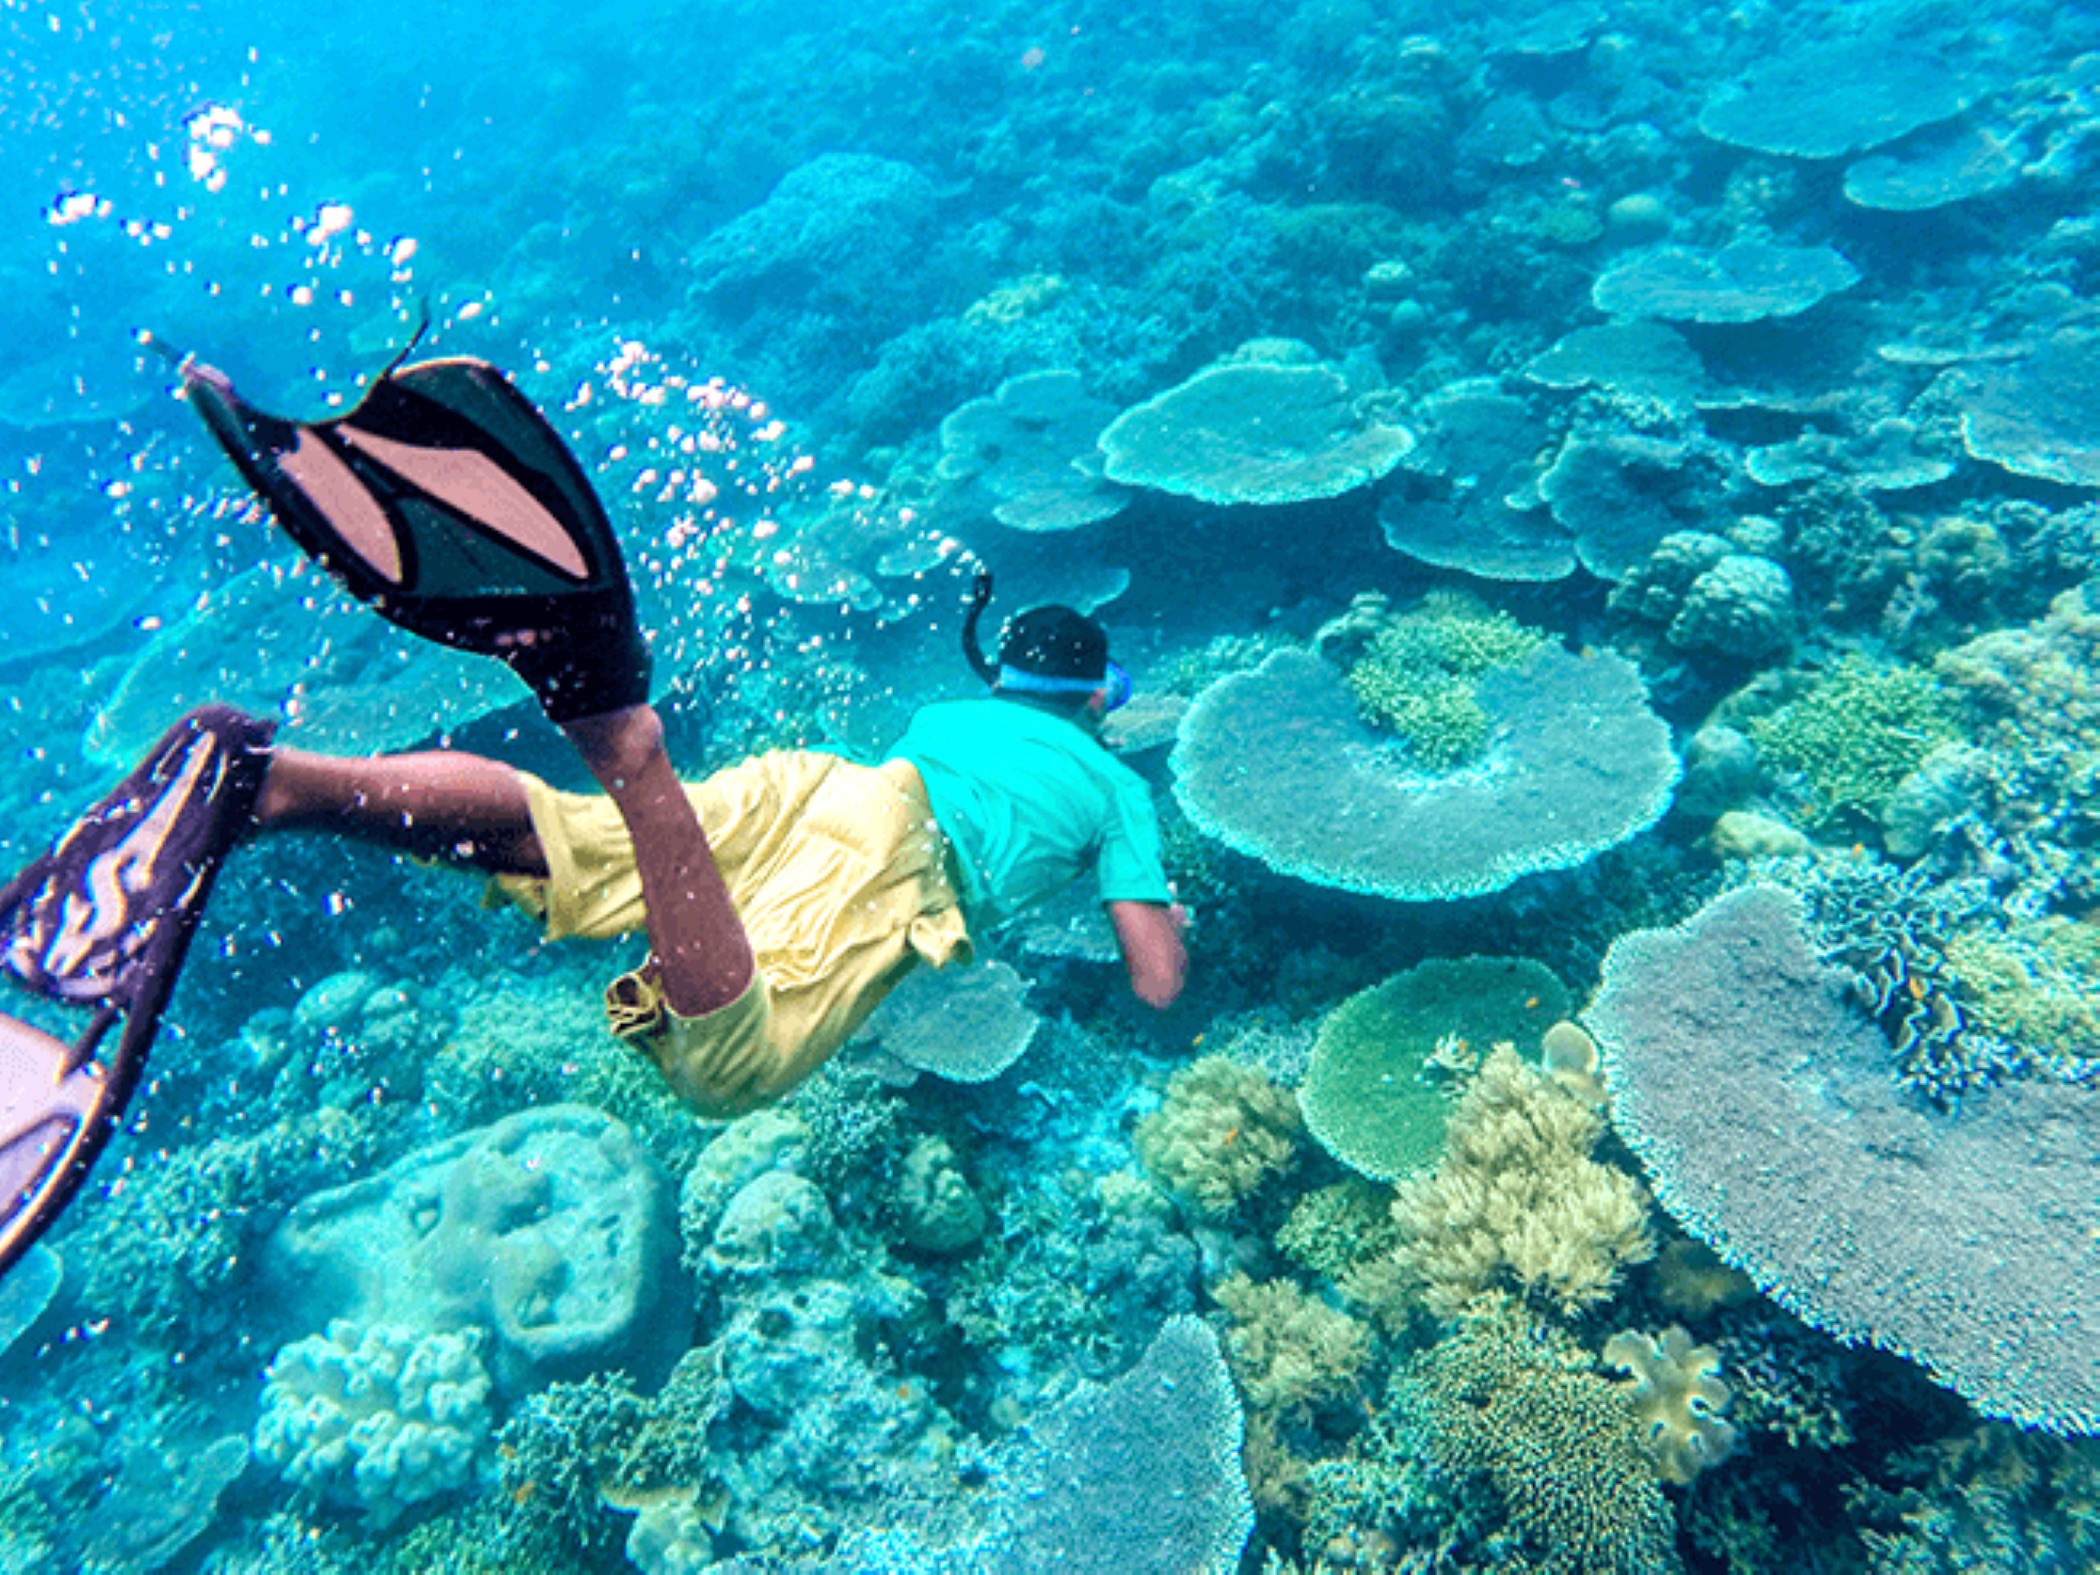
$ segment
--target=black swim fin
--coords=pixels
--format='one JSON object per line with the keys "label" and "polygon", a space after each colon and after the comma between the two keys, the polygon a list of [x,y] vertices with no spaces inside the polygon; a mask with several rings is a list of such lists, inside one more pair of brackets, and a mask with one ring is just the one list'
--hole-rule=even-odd
{"label": "black swim fin", "polygon": [[[94,1012],[83,1034],[73,1045],[12,1016],[0,1015],[0,1274],[20,1258],[71,1198],[123,1115],[218,872],[247,825],[266,773],[274,724],[224,707],[209,707],[182,718],[124,781],[71,827],[55,846],[0,888],[0,969],[45,998]],[[109,1029],[123,1023],[113,1052],[100,1054]]]}
{"label": "black swim fin", "polygon": [[262,412],[242,399],[224,375],[189,358],[179,368],[187,396],[247,482],[300,547],[385,618],[428,640],[506,661],[526,682],[557,723],[637,703],[648,697],[649,659],[636,622],[632,592],[616,537],[588,478],[552,426],[497,368],[463,357],[387,369],[347,415],[299,423]]}

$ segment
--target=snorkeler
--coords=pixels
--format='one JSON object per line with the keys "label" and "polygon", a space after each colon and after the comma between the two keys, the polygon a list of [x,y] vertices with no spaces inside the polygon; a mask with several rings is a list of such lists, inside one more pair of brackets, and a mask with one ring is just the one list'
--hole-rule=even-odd
{"label": "snorkeler", "polygon": [[[456,752],[334,758],[275,745],[273,723],[218,706],[183,717],[124,781],[0,892],[0,966],[37,994],[94,1012],[75,1043],[0,1015],[0,1271],[16,1259],[64,1206],[123,1113],[217,872],[234,845],[270,830],[323,830],[486,873],[555,938],[647,932],[651,957],[605,991],[612,1031],[646,1051],[673,1088],[705,1116],[729,1118],[779,1098],[826,1061],[914,966],[967,963],[979,933],[1093,871],[1136,996],[1163,1009],[1179,995],[1187,963],[1148,788],[1094,739],[1088,724],[1129,695],[1099,623],[1065,607],[1039,607],[1008,621],[995,664],[977,644],[990,578],[981,574],[964,631],[964,649],[992,696],[926,705],[878,766],[807,751],[771,751],[688,785],[675,775],[648,692],[650,664],[618,545],[590,482],[553,428],[495,367],[461,358],[401,367],[398,358],[344,417],[292,423],[250,407],[216,370],[184,360],[182,386],[245,479],[301,548],[385,618],[429,640],[506,661],[577,750],[605,794],[570,795],[504,763]],[[96,1051],[121,1021],[114,1052]]]}

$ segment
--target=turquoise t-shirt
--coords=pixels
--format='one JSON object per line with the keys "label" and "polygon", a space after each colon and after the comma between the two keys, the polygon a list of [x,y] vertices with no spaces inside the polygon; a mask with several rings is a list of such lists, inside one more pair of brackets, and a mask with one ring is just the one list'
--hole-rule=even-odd
{"label": "turquoise t-shirt", "polygon": [[995,698],[936,703],[922,708],[886,758],[904,758],[920,771],[937,821],[956,851],[964,883],[963,900],[973,922],[997,924],[1058,891],[1093,866],[1101,901],[1171,902],[1172,897],[1161,859],[1158,819],[1147,784],[1076,724],[1024,704]]}

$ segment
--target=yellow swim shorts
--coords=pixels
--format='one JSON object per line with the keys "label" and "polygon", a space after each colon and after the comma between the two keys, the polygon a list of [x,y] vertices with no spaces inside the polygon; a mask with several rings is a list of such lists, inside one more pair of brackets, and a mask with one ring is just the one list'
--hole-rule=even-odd
{"label": "yellow swim shorts", "polygon": [[[783,750],[756,757],[686,787],[756,955],[758,973],[741,998],[705,1016],[687,1020],[668,1010],[649,969],[621,976],[606,992],[613,1030],[647,1049],[677,1093],[710,1117],[734,1117],[777,1098],[825,1062],[921,960],[937,968],[970,961],[971,943],[946,866],[947,848],[914,767],[898,760],[874,769],[824,754]],[[551,872],[546,878],[498,877],[500,892],[544,920],[548,938],[605,938],[641,929],[647,920],[631,840],[610,798],[561,792],[527,775],[531,819]]]}

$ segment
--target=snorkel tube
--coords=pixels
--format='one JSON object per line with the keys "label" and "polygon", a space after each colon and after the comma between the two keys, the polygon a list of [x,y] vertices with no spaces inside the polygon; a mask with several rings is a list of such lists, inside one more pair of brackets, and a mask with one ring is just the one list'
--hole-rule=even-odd
{"label": "snorkel tube", "polygon": [[[993,580],[989,569],[978,567],[962,629],[961,643],[967,662],[987,686],[1012,694],[1067,695],[1105,691],[1104,713],[1117,710],[1131,699],[1134,686],[1130,674],[1116,662],[1104,660],[1104,672],[1097,678],[1038,673],[1005,661],[995,661],[984,652],[978,633],[982,615],[992,596]],[[1032,617],[1053,613],[1077,620],[1079,616],[1062,607],[1043,607],[1021,616],[1023,625]],[[1103,638],[1093,620],[1083,620],[1093,631],[1095,639]],[[1012,624],[1005,644],[1011,644]]]}
{"label": "snorkel tube", "polygon": [[961,634],[963,654],[971,667],[987,686],[997,686],[1000,677],[999,666],[985,654],[979,639],[978,631],[982,615],[993,594],[993,577],[989,569],[980,565],[977,570]]}

